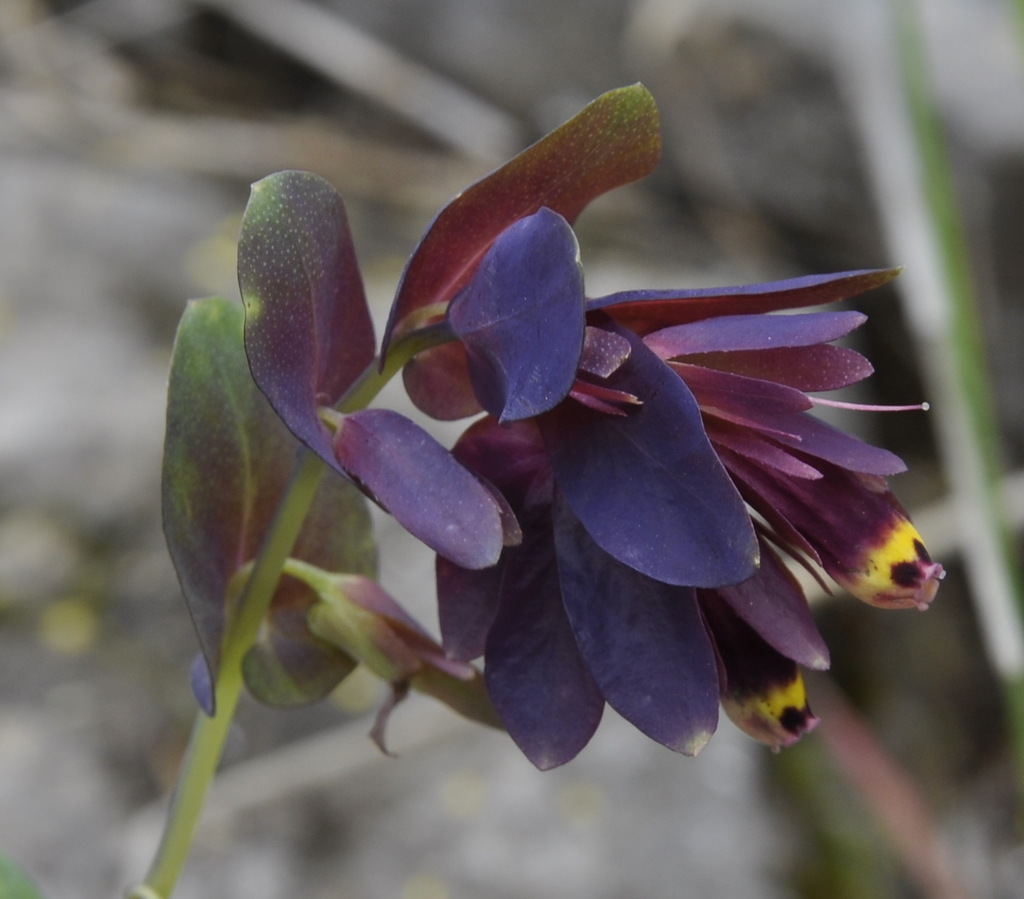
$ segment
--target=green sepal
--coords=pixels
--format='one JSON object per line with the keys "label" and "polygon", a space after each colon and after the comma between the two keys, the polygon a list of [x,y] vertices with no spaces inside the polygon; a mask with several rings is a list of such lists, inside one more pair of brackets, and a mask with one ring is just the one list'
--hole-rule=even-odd
{"label": "green sepal", "polygon": [[290,558],[283,569],[289,577],[300,580],[317,594],[318,602],[309,609],[309,627],[318,637],[334,645],[382,679],[393,685],[399,698],[407,687],[434,697],[465,717],[490,726],[502,727],[489,699],[480,672],[471,665],[450,659],[439,644],[372,579],[358,575],[335,574]]}

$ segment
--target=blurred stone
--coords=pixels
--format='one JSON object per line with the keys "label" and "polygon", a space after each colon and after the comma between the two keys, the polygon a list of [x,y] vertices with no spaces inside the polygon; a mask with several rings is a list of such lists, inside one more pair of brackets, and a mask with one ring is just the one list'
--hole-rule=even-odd
{"label": "blurred stone", "polygon": [[119,812],[116,794],[110,791],[105,774],[98,763],[98,746],[90,729],[85,704],[90,701],[89,687],[82,685],[76,700],[78,715],[55,716],[44,711],[0,705],[0,822],[0,837],[5,853],[19,862],[48,899],[70,899],[85,895],[101,895],[110,891],[114,869],[109,843]]}
{"label": "blurred stone", "polygon": [[179,309],[191,292],[184,263],[189,248],[210,233],[229,208],[225,196],[202,185],[169,177],[135,178],[46,155],[8,158],[0,170],[0,203],[6,211],[0,226],[0,294],[5,304],[7,322],[0,339],[0,422],[0,481],[5,485],[0,505],[45,504],[94,524],[118,522],[153,508],[158,489],[168,348]]}
{"label": "blurred stone", "polygon": [[[268,802],[250,801],[233,791],[234,808],[212,801],[210,826],[202,832],[180,888],[181,899],[206,899],[239,894],[258,899],[292,895],[323,899],[341,894],[368,897],[439,896],[493,899],[554,894],[567,899],[621,899],[624,895],[664,899],[680,896],[727,896],[731,899],[783,899],[785,891],[775,889],[780,840],[757,796],[758,761],[766,752],[725,723],[701,755],[691,760],[651,743],[609,710],[593,743],[571,764],[551,772],[537,773],[504,734],[473,727],[436,706],[399,709],[395,719],[394,759],[373,755],[343,776],[331,777],[325,759],[315,788],[273,795],[274,753],[258,761]],[[408,748],[417,724],[438,730],[433,740]],[[264,884],[250,885],[253,871],[262,871],[268,857],[278,861]],[[346,726],[361,742],[369,721]],[[334,751],[352,750],[346,735],[340,734]],[[279,751],[282,770],[290,761],[287,747]],[[332,752],[332,744],[325,740],[320,751]]]}
{"label": "blurred stone", "polygon": [[[252,165],[329,157],[364,203],[350,204],[364,264],[380,245],[400,256],[410,250],[430,212],[379,200],[393,157],[381,150],[372,179],[362,169],[382,135],[400,147],[410,131],[391,127],[386,114],[309,75],[301,59],[281,60],[208,12],[169,0],[166,8],[192,9],[188,23],[140,38],[103,28],[119,56],[107,75],[77,86],[67,72],[32,85],[54,91],[42,116],[27,91],[0,109],[0,552],[0,602],[39,603],[70,591],[83,566],[102,568],[103,600],[92,650],[75,656],[46,651],[32,629],[6,628],[0,642],[0,845],[38,877],[49,899],[115,894],[149,862],[150,841],[120,870],[133,836],[131,814],[167,785],[188,731],[187,665],[195,647],[185,608],[160,543],[158,494],[168,348],[185,298],[215,290],[234,294],[230,243]],[[473,0],[322,0],[329,7],[522,120],[537,137],[602,91],[643,77],[654,89],[666,122],[667,162],[646,187],[640,213],[613,223],[615,248],[646,273],[623,284],[677,285],[680,266],[700,265],[693,286],[801,270],[826,258],[870,266],[881,251],[831,61],[844,6],[809,0],[636,1]],[[569,767],[540,775],[503,735],[452,726],[452,739],[403,752],[404,707],[395,714],[397,758],[280,794],[274,804],[240,804],[203,832],[178,895],[183,899],[377,897],[507,899],[524,896],[784,898],[785,833],[758,793],[763,752],[726,725],[699,758],[689,761],[651,744],[609,712],[593,744]],[[1019,293],[1020,68],[1005,5],[997,0],[939,0],[926,6],[937,47],[942,104],[976,180],[974,196],[994,185],[999,284],[1008,297]],[[974,747],[1001,747],[992,690],[921,691],[933,661],[917,636],[907,636],[887,658],[903,667],[895,677],[881,655],[857,653],[890,694],[897,679],[912,699],[975,724],[962,732]],[[232,762],[272,753],[345,717],[330,705],[280,714],[244,702],[231,744]],[[433,628],[432,561],[395,523],[380,515],[385,584]],[[346,156],[314,127],[274,144],[270,135],[312,113],[368,140]],[[1004,335],[1002,382],[1020,410],[1019,302],[1015,299]],[[139,141],[139,117],[74,101],[79,87],[112,103],[149,102],[164,118]],[[225,166],[175,163],[186,152],[214,155],[227,134],[236,145],[275,145]],[[591,263],[608,248],[599,207],[583,219],[583,252]],[[455,177],[446,162],[441,178],[420,162],[395,182],[427,181],[446,194]],[[371,290],[384,314],[402,259]],[[910,626],[871,618],[869,646]],[[587,270],[595,283],[618,284],[618,259]],[[196,112],[213,108],[244,127],[223,129]],[[151,163],[117,151],[119,137],[143,155],[156,142]],[[961,623],[930,648],[965,643]],[[1020,852],[1006,849],[1008,896]],[[381,400],[407,410],[396,382]],[[840,634],[844,646],[862,647],[850,626]],[[981,801],[969,814],[984,821],[992,806]],[[1000,179],[984,178],[993,157],[1000,160]],[[229,172],[223,181],[194,176],[194,171]],[[448,442],[460,423],[435,430]]]}
{"label": "blurred stone", "polygon": [[72,536],[52,517],[32,509],[15,511],[0,519],[0,606],[29,606],[60,596],[73,588],[82,561],[80,550]]}

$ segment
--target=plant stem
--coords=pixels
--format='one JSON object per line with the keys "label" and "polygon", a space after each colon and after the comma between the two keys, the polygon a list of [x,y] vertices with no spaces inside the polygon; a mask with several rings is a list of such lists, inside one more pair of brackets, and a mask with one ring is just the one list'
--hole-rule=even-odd
{"label": "plant stem", "polygon": [[395,375],[417,354],[427,349],[453,340],[455,336],[447,321],[443,320],[408,333],[393,344],[383,362],[374,360],[334,406],[339,411],[345,413],[366,408],[391,378]]}
{"label": "plant stem", "polygon": [[[217,769],[244,684],[242,673],[242,661],[255,640],[271,603],[284,566],[297,539],[326,466],[322,459],[302,448],[290,480],[245,587],[227,620],[215,686],[215,713],[212,717],[198,712],[170,806],[161,841],[145,881],[129,890],[126,899],[166,899],[171,895],[189,852],[206,795]],[[367,407],[385,385],[417,352],[452,339],[452,334],[442,322],[410,333],[393,346],[383,367],[374,360],[336,405],[341,412],[352,412]]]}
{"label": "plant stem", "polygon": [[1016,765],[1019,795],[1024,800],[1024,587],[1015,549],[1015,535],[1009,523],[1002,488],[1002,462],[999,441],[999,425],[975,289],[970,253],[957,198],[944,130],[934,104],[923,35],[919,0],[896,0],[895,17],[906,96],[919,167],[923,200],[929,222],[940,295],[944,302],[939,329],[934,321],[925,325],[929,334],[925,350],[948,411],[938,420],[951,481],[960,498],[960,516],[972,540],[965,541],[965,562],[991,663],[1003,682],[1005,708]]}
{"label": "plant stem", "polygon": [[1024,0],[1013,0],[1013,4],[1016,23],[1018,33],[1018,37],[1022,45],[1024,45]]}
{"label": "plant stem", "polygon": [[260,625],[269,607],[283,566],[295,542],[324,470],[323,462],[308,450],[302,450],[292,478],[233,617],[228,621],[215,688],[215,714],[211,717],[200,711],[197,716],[169,811],[162,839],[145,882],[128,892],[128,899],[165,899],[171,895],[188,854],[205,797],[219,762],[243,686],[242,660],[255,639]]}

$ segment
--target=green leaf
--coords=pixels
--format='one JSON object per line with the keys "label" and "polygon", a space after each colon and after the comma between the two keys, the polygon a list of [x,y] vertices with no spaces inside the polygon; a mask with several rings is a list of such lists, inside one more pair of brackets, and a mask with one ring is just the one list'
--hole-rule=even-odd
{"label": "green leaf", "polygon": [[[218,297],[190,302],[181,320],[173,352],[168,397],[162,485],[163,519],[166,538],[211,676],[216,679],[229,602],[242,591],[245,566],[255,559],[291,476],[299,446],[253,383],[243,348],[243,313],[240,305]],[[275,701],[307,701],[318,698],[348,671],[351,661],[307,632],[293,627],[294,607],[306,601],[295,584],[281,584],[259,638],[260,648],[270,662],[249,685],[257,696]],[[372,574],[377,560],[365,498],[350,484],[338,477],[327,476],[321,482],[293,551],[295,556],[332,569]]]}
{"label": "green leaf", "polygon": [[11,859],[0,853],[0,899],[43,899],[42,895],[26,875]]}

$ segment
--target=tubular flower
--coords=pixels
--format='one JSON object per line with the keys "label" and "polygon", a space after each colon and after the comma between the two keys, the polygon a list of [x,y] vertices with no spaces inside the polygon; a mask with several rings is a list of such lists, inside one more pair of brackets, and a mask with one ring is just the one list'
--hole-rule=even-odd
{"label": "tubular flower", "polygon": [[[742,730],[776,748],[788,745],[817,723],[807,701],[798,666],[827,667],[828,656],[800,589],[771,545],[819,567],[866,602],[891,607],[928,605],[942,575],[883,479],[904,468],[897,456],[862,443],[812,417],[810,392],[845,387],[872,371],[861,355],[830,343],[865,321],[858,312],[768,313],[852,294],[887,281],[893,272],[860,272],[710,292],[633,293],[586,300],[570,226],[547,209],[507,228],[484,256],[473,280],[451,301],[447,319],[465,354],[465,378],[488,416],[472,426],[454,448],[457,461],[501,492],[518,518],[523,542],[505,550],[497,568],[473,572],[438,558],[438,586],[444,644],[457,659],[485,658],[485,679],[494,707],[514,739],[540,768],[570,759],[591,738],[606,701],[648,736],[683,753],[696,753],[715,730],[719,703]],[[532,304],[558,311],[538,327]]]}
{"label": "tubular flower", "polygon": [[[644,342],[686,382],[698,400],[710,440],[746,501],[769,523],[779,541],[792,553],[809,557],[856,597],[880,607],[925,609],[935,596],[943,568],[931,560],[920,536],[883,479],[906,469],[902,461],[887,451],[866,445],[807,414],[814,402],[805,392],[835,390],[862,379],[873,371],[868,361],[854,351],[827,343],[852,331],[867,319],[858,312],[822,312],[775,316],[740,314],[699,319],[652,330]],[[861,283],[861,289],[888,279],[895,272],[863,272],[831,277]],[[671,298],[659,293],[638,296],[639,303],[671,304]],[[618,307],[626,294],[596,302],[599,307]],[[696,312],[680,297],[677,303],[684,318]],[[794,286],[821,279],[801,279],[788,283]],[[766,294],[768,308],[778,308]]]}
{"label": "tubular flower", "polygon": [[[800,588],[776,550],[825,573],[870,605],[927,608],[942,573],[883,479],[905,469],[899,458],[838,431],[810,415],[818,393],[842,388],[871,374],[871,365],[855,351],[832,345],[866,320],[857,312],[772,313],[838,301],[884,284],[896,271],[861,271],[720,289],[624,292],[588,299],[571,220],[582,205],[545,200],[544,189],[500,215],[478,213],[490,191],[499,201],[505,172],[500,169],[444,209],[408,264],[385,337],[430,323],[447,330],[452,341],[420,354],[403,370],[409,394],[423,412],[446,421],[485,411],[452,448],[456,461],[493,488],[517,518],[521,541],[507,540],[496,567],[471,569],[438,555],[436,577],[444,648],[456,661],[485,657],[484,679],[494,709],[523,752],[541,769],[563,764],[587,745],[607,703],[649,737],[686,755],[698,752],[717,727],[719,704],[744,731],[775,748],[790,744],[818,722],[808,706],[799,667],[826,668],[829,657]],[[447,238],[457,247],[455,262],[429,264],[427,249]],[[459,228],[475,228],[473,244]]]}

